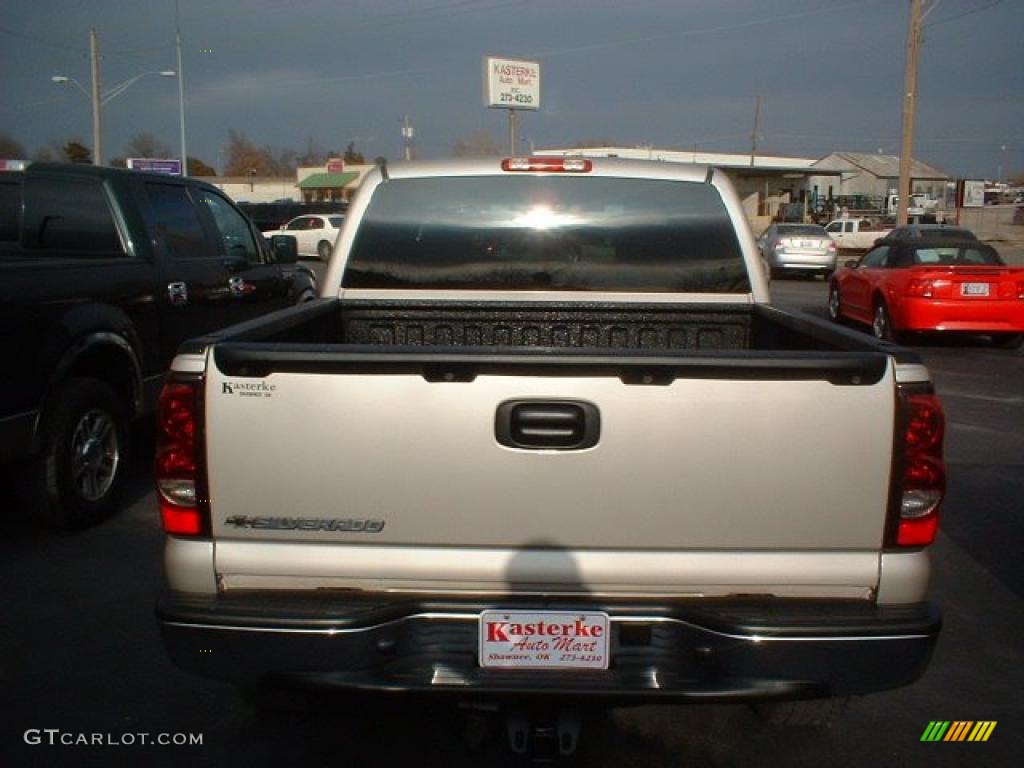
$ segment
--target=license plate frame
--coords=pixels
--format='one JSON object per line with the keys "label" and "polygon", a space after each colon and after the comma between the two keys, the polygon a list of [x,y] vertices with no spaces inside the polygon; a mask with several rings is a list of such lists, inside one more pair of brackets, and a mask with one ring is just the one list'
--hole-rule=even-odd
{"label": "license plate frame", "polygon": [[492,609],[481,612],[478,626],[479,666],[483,668],[514,669],[603,670],[609,668],[610,654],[610,620],[608,614],[600,611],[508,610]]}
{"label": "license plate frame", "polygon": [[961,284],[961,296],[968,297],[988,297],[990,294],[990,284],[986,282],[965,282]]}

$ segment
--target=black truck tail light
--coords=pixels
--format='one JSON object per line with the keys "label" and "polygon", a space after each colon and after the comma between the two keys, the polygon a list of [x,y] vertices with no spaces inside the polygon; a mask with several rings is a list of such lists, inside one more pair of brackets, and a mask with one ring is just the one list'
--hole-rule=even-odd
{"label": "black truck tail light", "polygon": [[163,529],[166,533],[181,536],[200,536],[209,534],[209,507],[206,498],[205,469],[202,452],[201,406],[203,387],[201,378],[178,377],[173,375],[164,385],[159,398],[156,455],[154,473]]}
{"label": "black truck tail light", "polygon": [[943,458],[944,416],[941,404],[929,385],[922,387],[899,387],[901,433],[899,437],[900,453],[898,457],[899,474],[898,487],[898,515],[895,528],[895,545],[899,547],[919,547],[931,544],[937,535],[941,503],[946,491],[946,474]]}

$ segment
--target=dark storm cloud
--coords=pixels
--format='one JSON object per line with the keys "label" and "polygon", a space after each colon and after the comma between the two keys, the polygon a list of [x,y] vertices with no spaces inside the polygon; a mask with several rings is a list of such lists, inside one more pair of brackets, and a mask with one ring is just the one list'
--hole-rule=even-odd
{"label": "dark storm cloud", "polygon": [[[909,3],[895,0],[637,0],[367,0],[363,1],[180,0],[189,152],[217,166],[229,129],[242,130],[256,143],[301,150],[310,137],[323,148],[342,148],[352,139],[366,155],[400,155],[399,117],[410,115],[421,155],[448,156],[456,140],[483,128],[502,138],[506,114],[482,108],[481,58],[487,54],[538,59],[542,65],[544,109],[522,115],[520,135],[540,146],[565,146],[592,137],[625,143],[736,152],[749,148],[755,100],[764,97],[762,151],[816,157],[835,150],[896,152],[899,140],[904,53]],[[107,88],[145,71],[175,68],[173,0],[47,0],[8,2],[0,24],[0,129],[31,150],[52,140],[92,136],[88,101],[76,89],[49,82],[54,73],[89,81],[88,29],[95,25],[101,45],[103,81]],[[1024,171],[1024,58],[1018,35],[1024,24],[1024,4],[1018,0],[932,0],[921,57],[919,113],[915,155],[953,174],[995,176],[998,167]],[[145,130],[178,147],[176,82],[149,76],[105,106],[105,155],[119,154],[131,136]]]}

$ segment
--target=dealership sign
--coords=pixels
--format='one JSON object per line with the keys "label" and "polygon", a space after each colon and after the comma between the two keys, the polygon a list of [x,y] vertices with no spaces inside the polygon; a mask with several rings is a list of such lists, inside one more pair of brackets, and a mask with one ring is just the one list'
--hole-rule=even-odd
{"label": "dealership sign", "polygon": [[502,108],[518,110],[540,110],[540,67],[538,62],[484,57],[484,95],[485,105],[490,108]]}
{"label": "dealership sign", "polygon": [[127,168],[135,170],[167,174],[172,175],[182,175],[181,161],[177,159],[133,158],[128,158],[126,162]]}

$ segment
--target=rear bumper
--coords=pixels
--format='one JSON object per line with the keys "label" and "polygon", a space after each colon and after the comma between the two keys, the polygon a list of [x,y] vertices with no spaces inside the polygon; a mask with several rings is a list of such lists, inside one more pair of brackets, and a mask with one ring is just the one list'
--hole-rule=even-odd
{"label": "rear bumper", "polygon": [[975,301],[932,299],[927,300],[905,299],[901,307],[902,322],[897,321],[901,328],[911,331],[956,331],[976,333],[1024,333],[1024,301],[1014,300]]}
{"label": "rear bumper", "polygon": [[803,253],[797,252],[777,252],[770,255],[766,260],[771,268],[786,270],[814,271],[823,273],[834,271],[836,267],[836,254]]}
{"label": "rear bumper", "polygon": [[[189,672],[239,683],[482,696],[535,695],[589,696],[624,702],[680,700],[737,701],[853,695],[904,686],[921,677],[929,661],[942,622],[934,605],[880,606],[851,602],[825,604],[805,601],[684,601],[657,605],[634,603],[427,601],[375,602],[250,593],[238,598],[167,594],[159,601],[157,612],[165,645],[175,664]],[[526,609],[602,610],[610,614],[611,662],[609,670],[501,670],[480,668],[477,662],[479,613],[497,607]]]}

